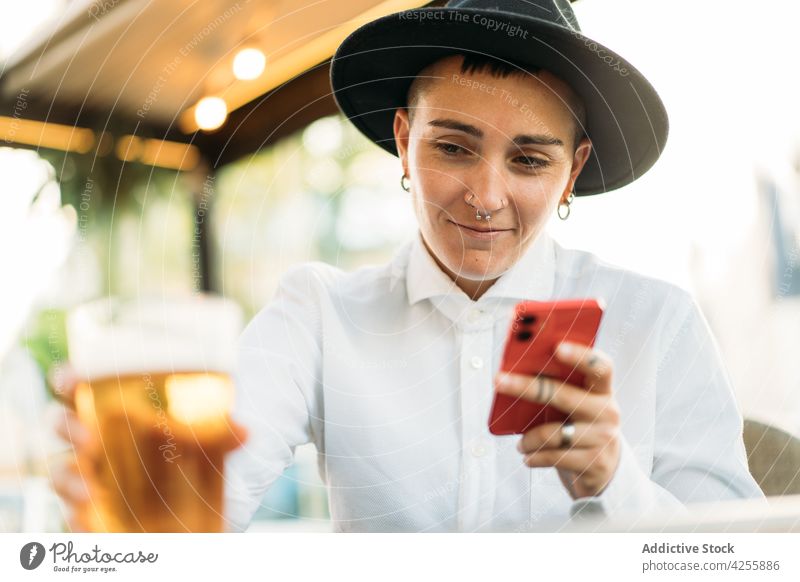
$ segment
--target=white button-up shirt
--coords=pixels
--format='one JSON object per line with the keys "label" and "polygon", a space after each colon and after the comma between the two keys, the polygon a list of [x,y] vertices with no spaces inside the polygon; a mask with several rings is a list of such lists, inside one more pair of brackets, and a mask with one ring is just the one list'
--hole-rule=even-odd
{"label": "white button-up shirt", "polygon": [[[295,266],[283,276],[276,297],[250,323],[240,338],[234,419],[249,428],[249,441],[228,458],[226,469],[226,515],[231,530],[245,530],[267,488],[293,460],[294,447],[309,442],[316,444],[320,473],[328,488],[331,517],[335,531],[521,531],[575,517],[578,509],[588,507],[614,517],[629,511],[642,515],[657,509],[685,510],[686,503],[763,495],[748,471],[742,439],[742,421],[720,353],[706,321],[689,294],[675,285],[607,264],[590,253],[563,247],[543,232],[516,264],[477,301],[470,300],[436,264],[417,235],[386,265],[362,268],[350,273],[320,262]],[[546,300],[590,297],[604,299],[606,307],[595,345],[614,360],[613,390],[621,411],[621,460],[612,481],[599,497],[573,501],[553,468],[528,468],[516,448],[520,435],[494,436],[487,430],[494,383],[515,304],[521,300]]]}

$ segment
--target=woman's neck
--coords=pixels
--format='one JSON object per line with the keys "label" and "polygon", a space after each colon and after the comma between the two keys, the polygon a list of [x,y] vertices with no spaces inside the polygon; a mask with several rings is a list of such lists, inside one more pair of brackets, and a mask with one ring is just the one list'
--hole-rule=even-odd
{"label": "woman's neck", "polygon": [[499,278],[488,280],[470,280],[459,276],[444,265],[432,251],[422,236],[423,244],[429,254],[434,260],[441,270],[450,277],[453,281],[472,301],[477,301]]}

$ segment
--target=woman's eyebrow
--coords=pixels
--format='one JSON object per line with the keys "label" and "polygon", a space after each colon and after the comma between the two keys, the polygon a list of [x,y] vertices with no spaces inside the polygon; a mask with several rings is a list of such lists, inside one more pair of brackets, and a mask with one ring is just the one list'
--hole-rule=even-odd
{"label": "woman's eyebrow", "polygon": [[518,146],[527,145],[565,146],[562,140],[551,135],[538,134],[536,135],[518,135],[512,140],[514,144]]}
{"label": "woman's eyebrow", "polygon": [[453,119],[436,119],[429,122],[428,125],[456,130],[472,135],[478,138],[482,138],[484,135],[483,131],[476,127],[468,124],[463,123]]}
{"label": "woman's eyebrow", "polygon": [[[529,135],[525,134],[521,134],[514,137],[512,141],[516,146],[533,145],[564,146],[564,142],[555,136],[543,134]],[[478,138],[483,138],[484,134],[482,130],[472,125],[466,124],[453,119],[436,119],[428,122],[428,125],[460,131]]]}

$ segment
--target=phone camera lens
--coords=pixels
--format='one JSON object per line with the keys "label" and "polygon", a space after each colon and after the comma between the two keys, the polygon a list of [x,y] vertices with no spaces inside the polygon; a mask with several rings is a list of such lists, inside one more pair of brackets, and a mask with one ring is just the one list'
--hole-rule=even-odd
{"label": "phone camera lens", "polygon": [[517,334],[517,339],[521,341],[527,341],[531,339],[533,335],[530,331],[522,331]]}
{"label": "phone camera lens", "polygon": [[521,319],[522,323],[528,325],[526,324],[531,324],[535,323],[536,319],[536,317],[532,315],[523,315]]}

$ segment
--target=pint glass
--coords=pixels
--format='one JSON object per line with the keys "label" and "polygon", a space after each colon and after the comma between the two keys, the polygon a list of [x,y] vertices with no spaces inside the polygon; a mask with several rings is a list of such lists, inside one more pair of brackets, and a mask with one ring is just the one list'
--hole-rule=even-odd
{"label": "pint glass", "polygon": [[94,532],[223,532],[223,461],[226,453],[239,445],[228,420],[233,398],[232,372],[235,359],[235,343],[243,322],[239,308],[230,301],[200,294],[184,299],[104,299],[79,306],[68,315],[67,328],[71,364],[79,378],[74,403],[79,418],[95,435],[93,450],[80,461],[87,465],[91,500],[84,518]]}

